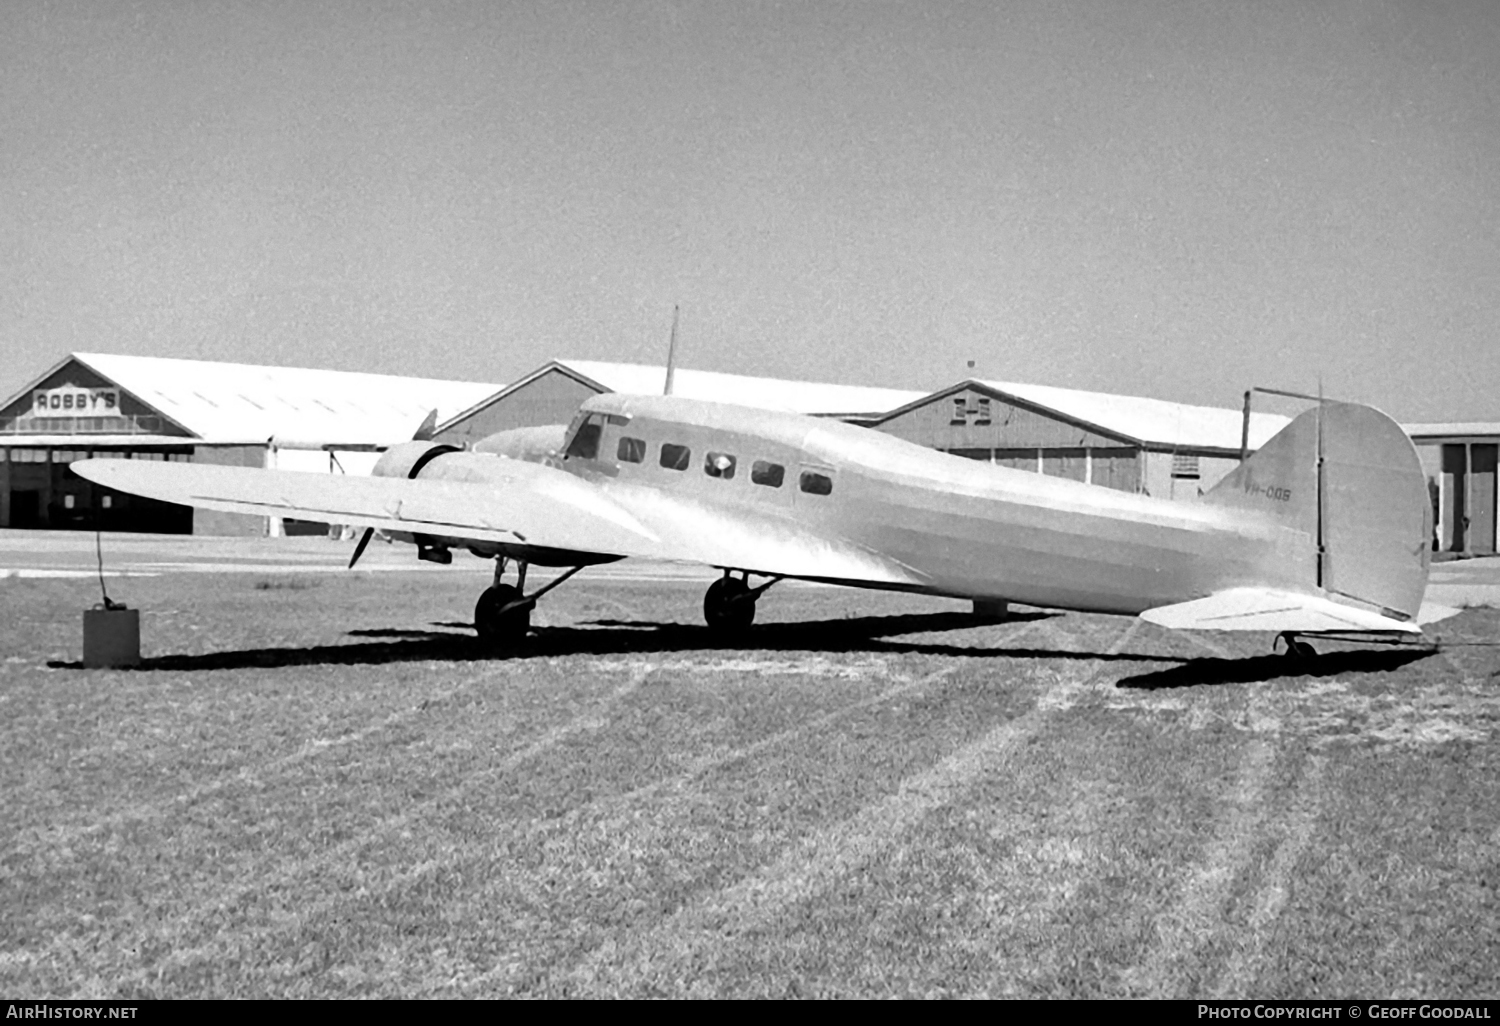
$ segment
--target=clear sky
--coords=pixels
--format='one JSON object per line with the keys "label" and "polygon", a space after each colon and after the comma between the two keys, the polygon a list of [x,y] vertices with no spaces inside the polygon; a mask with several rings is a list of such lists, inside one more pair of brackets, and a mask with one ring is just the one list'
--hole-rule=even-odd
{"label": "clear sky", "polygon": [[972,358],[981,376],[1233,406],[1252,383],[1370,401],[1407,420],[1500,419],[1500,7],[1494,0],[951,2],[602,2],[29,1],[0,4],[0,393],[9,394],[71,350],[205,358],[506,382],[553,356],[662,362],[675,301],[682,304],[681,363],[707,369],[919,389],[960,379]]}

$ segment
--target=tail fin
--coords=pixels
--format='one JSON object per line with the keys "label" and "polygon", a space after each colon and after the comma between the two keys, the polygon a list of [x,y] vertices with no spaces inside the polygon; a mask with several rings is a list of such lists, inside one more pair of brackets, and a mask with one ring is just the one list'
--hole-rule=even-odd
{"label": "tail fin", "polygon": [[1271,513],[1293,528],[1306,533],[1316,553],[1316,579],[1305,583],[1314,588],[1369,604],[1397,619],[1415,620],[1426,588],[1432,531],[1431,508],[1424,475],[1414,445],[1397,423],[1379,411],[1363,405],[1328,402],[1303,413],[1205,496],[1210,503]]}

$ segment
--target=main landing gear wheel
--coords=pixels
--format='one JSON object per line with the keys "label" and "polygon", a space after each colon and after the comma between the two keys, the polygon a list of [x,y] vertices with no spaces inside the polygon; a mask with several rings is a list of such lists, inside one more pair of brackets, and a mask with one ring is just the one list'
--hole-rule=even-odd
{"label": "main landing gear wheel", "polygon": [[520,589],[508,584],[495,584],[481,594],[474,611],[474,624],[479,639],[488,644],[513,644],[524,638],[530,629],[530,618],[534,603],[526,601]]}
{"label": "main landing gear wheel", "polygon": [[726,576],[710,585],[704,599],[704,616],[709,628],[716,633],[735,633],[748,629],[754,620],[756,599],[746,582],[742,579]]}

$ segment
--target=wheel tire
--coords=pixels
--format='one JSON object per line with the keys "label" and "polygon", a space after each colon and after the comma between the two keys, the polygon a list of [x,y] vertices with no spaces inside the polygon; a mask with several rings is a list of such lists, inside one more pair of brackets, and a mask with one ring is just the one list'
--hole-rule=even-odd
{"label": "wheel tire", "polygon": [[486,589],[477,601],[474,613],[474,625],[479,640],[491,644],[510,644],[520,641],[529,631],[532,606],[527,605],[501,612],[507,604],[521,600],[523,596],[521,591],[512,585],[500,584]]}
{"label": "wheel tire", "polygon": [[748,629],[753,622],[755,614],[755,600],[747,597],[749,589],[745,582],[736,578],[725,577],[714,582],[706,593],[703,606],[705,621],[711,630],[720,633],[735,633]]}

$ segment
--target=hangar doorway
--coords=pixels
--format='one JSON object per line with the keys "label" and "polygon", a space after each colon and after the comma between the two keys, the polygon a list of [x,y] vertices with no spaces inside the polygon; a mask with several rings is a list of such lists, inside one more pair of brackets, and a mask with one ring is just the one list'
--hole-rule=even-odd
{"label": "hangar doorway", "polygon": [[0,449],[0,527],[23,529],[103,531],[147,533],[191,534],[193,530],[193,508],[120,492],[93,484],[72,472],[70,462],[95,456],[183,461],[192,459],[192,450],[187,448],[129,453],[117,450],[99,450],[17,447]]}
{"label": "hangar doorway", "polygon": [[1497,500],[1497,466],[1500,462],[1500,444],[1461,443],[1442,445],[1442,517],[1441,546],[1443,550],[1490,556],[1496,552]]}

